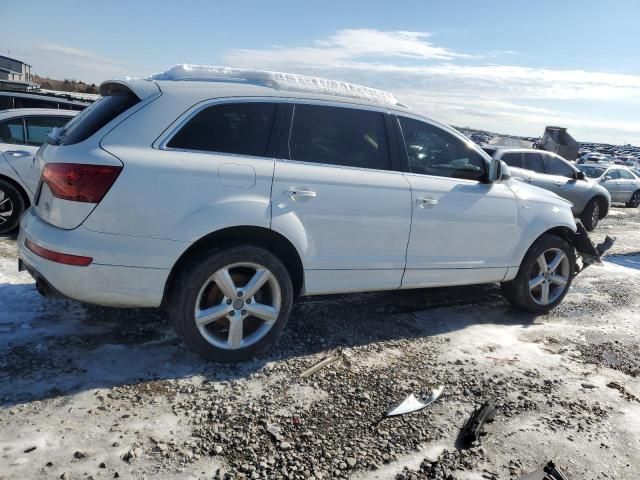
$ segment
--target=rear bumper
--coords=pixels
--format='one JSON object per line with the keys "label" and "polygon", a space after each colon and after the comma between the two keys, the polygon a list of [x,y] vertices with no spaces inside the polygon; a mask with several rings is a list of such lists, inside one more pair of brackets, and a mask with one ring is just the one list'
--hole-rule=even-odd
{"label": "rear bumper", "polygon": [[[173,264],[179,257],[184,245],[177,249],[174,242],[134,237],[118,236],[90,231],[81,227],[74,230],[62,230],[43,222],[30,208],[22,217],[18,243],[20,263],[36,280],[43,293],[66,297],[89,303],[107,306],[140,307],[157,307],[161,304],[167,279],[170,272],[170,267],[164,268],[164,264]],[[90,256],[95,260],[87,267],[67,265],[50,261],[35,254],[24,245],[27,238],[41,246],[54,251],[78,255]],[[135,262],[139,265],[118,265],[112,263],[136,255]],[[164,253],[166,254],[158,267],[145,266]],[[111,258],[112,262],[105,263],[106,258]]]}

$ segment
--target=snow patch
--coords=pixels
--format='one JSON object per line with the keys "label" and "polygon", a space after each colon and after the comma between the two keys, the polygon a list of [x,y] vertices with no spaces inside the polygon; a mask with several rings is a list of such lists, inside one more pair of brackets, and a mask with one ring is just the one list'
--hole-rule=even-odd
{"label": "snow patch", "polygon": [[254,83],[267,86],[275,89],[305,93],[347,97],[396,106],[398,102],[391,93],[360,85],[339,81],[290,73],[268,71],[264,70],[242,69],[232,67],[182,64],[177,64],[165,72],[153,75],[148,78],[153,80],[194,81],[230,81]]}

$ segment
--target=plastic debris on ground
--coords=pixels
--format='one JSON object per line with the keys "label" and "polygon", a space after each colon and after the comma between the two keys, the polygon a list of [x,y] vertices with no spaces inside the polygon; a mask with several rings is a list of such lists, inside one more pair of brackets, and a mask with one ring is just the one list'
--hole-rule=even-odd
{"label": "plastic debris on ground", "polygon": [[539,469],[534,472],[527,474],[519,478],[519,480],[569,480],[565,473],[560,470],[551,460],[543,467]]}
{"label": "plastic debris on ground", "polygon": [[387,417],[401,415],[418,411],[426,407],[434,402],[442,395],[445,386],[440,386],[432,391],[431,394],[419,399],[413,394],[411,394],[397,406],[389,410],[386,415]]}
{"label": "plastic debris on ground", "polygon": [[496,399],[494,396],[474,411],[461,430],[456,443],[456,446],[461,449],[467,449],[472,447],[475,443],[479,442],[481,437],[484,433],[483,429],[485,424],[493,421],[497,412]]}

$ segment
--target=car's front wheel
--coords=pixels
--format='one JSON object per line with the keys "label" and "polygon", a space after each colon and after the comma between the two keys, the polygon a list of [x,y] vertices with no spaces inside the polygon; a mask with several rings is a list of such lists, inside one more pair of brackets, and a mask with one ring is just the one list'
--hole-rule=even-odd
{"label": "car's front wheel", "polygon": [[279,337],[289,317],[293,301],[293,289],[289,273],[281,261],[267,250],[253,246],[240,246],[204,252],[194,257],[183,266],[177,280],[173,285],[170,313],[174,328],[191,350],[208,360],[224,362],[241,361],[267,351]]}
{"label": "car's front wheel", "polygon": [[537,314],[545,314],[557,306],[562,300],[568,291],[572,281],[575,264],[575,255],[572,247],[563,239],[555,235],[545,234],[533,244],[523,259],[517,275],[514,280],[502,283],[502,290],[505,297],[511,304]]}
{"label": "car's front wheel", "polygon": [[25,201],[21,194],[15,186],[9,182],[3,179],[0,179],[0,234],[8,233],[17,228],[21,215],[26,208]]}
{"label": "car's front wheel", "polygon": [[580,219],[584,226],[588,231],[592,231],[595,229],[599,222],[601,210],[601,206],[599,200],[596,198],[592,198],[589,202],[584,209],[580,218]]}

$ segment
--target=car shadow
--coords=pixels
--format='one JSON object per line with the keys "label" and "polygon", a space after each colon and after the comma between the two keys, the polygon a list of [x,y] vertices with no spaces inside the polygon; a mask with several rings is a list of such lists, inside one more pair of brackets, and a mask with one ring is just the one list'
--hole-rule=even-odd
{"label": "car shadow", "polygon": [[[45,299],[37,293],[33,284],[0,284],[0,406],[6,407],[29,401],[50,399],[89,390],[139,384],[150,381],[173,380],[201,376],[212,382],[246,378],[270,362],[326,352],[340,346],[352,347],[387,341],[435,336],[483,323],[529,326],[536,317],[510,308],[502,299],[498,285],[486,285],[338,295],[301,298],[296,304],[282,338],[268,355],[238,364],[225,364],[206,362],[190,352],[173,333],[165,313],[155,309],[122,309],[91,306],[68,300]],[[429,310],[431,315],[417,315]]]}

